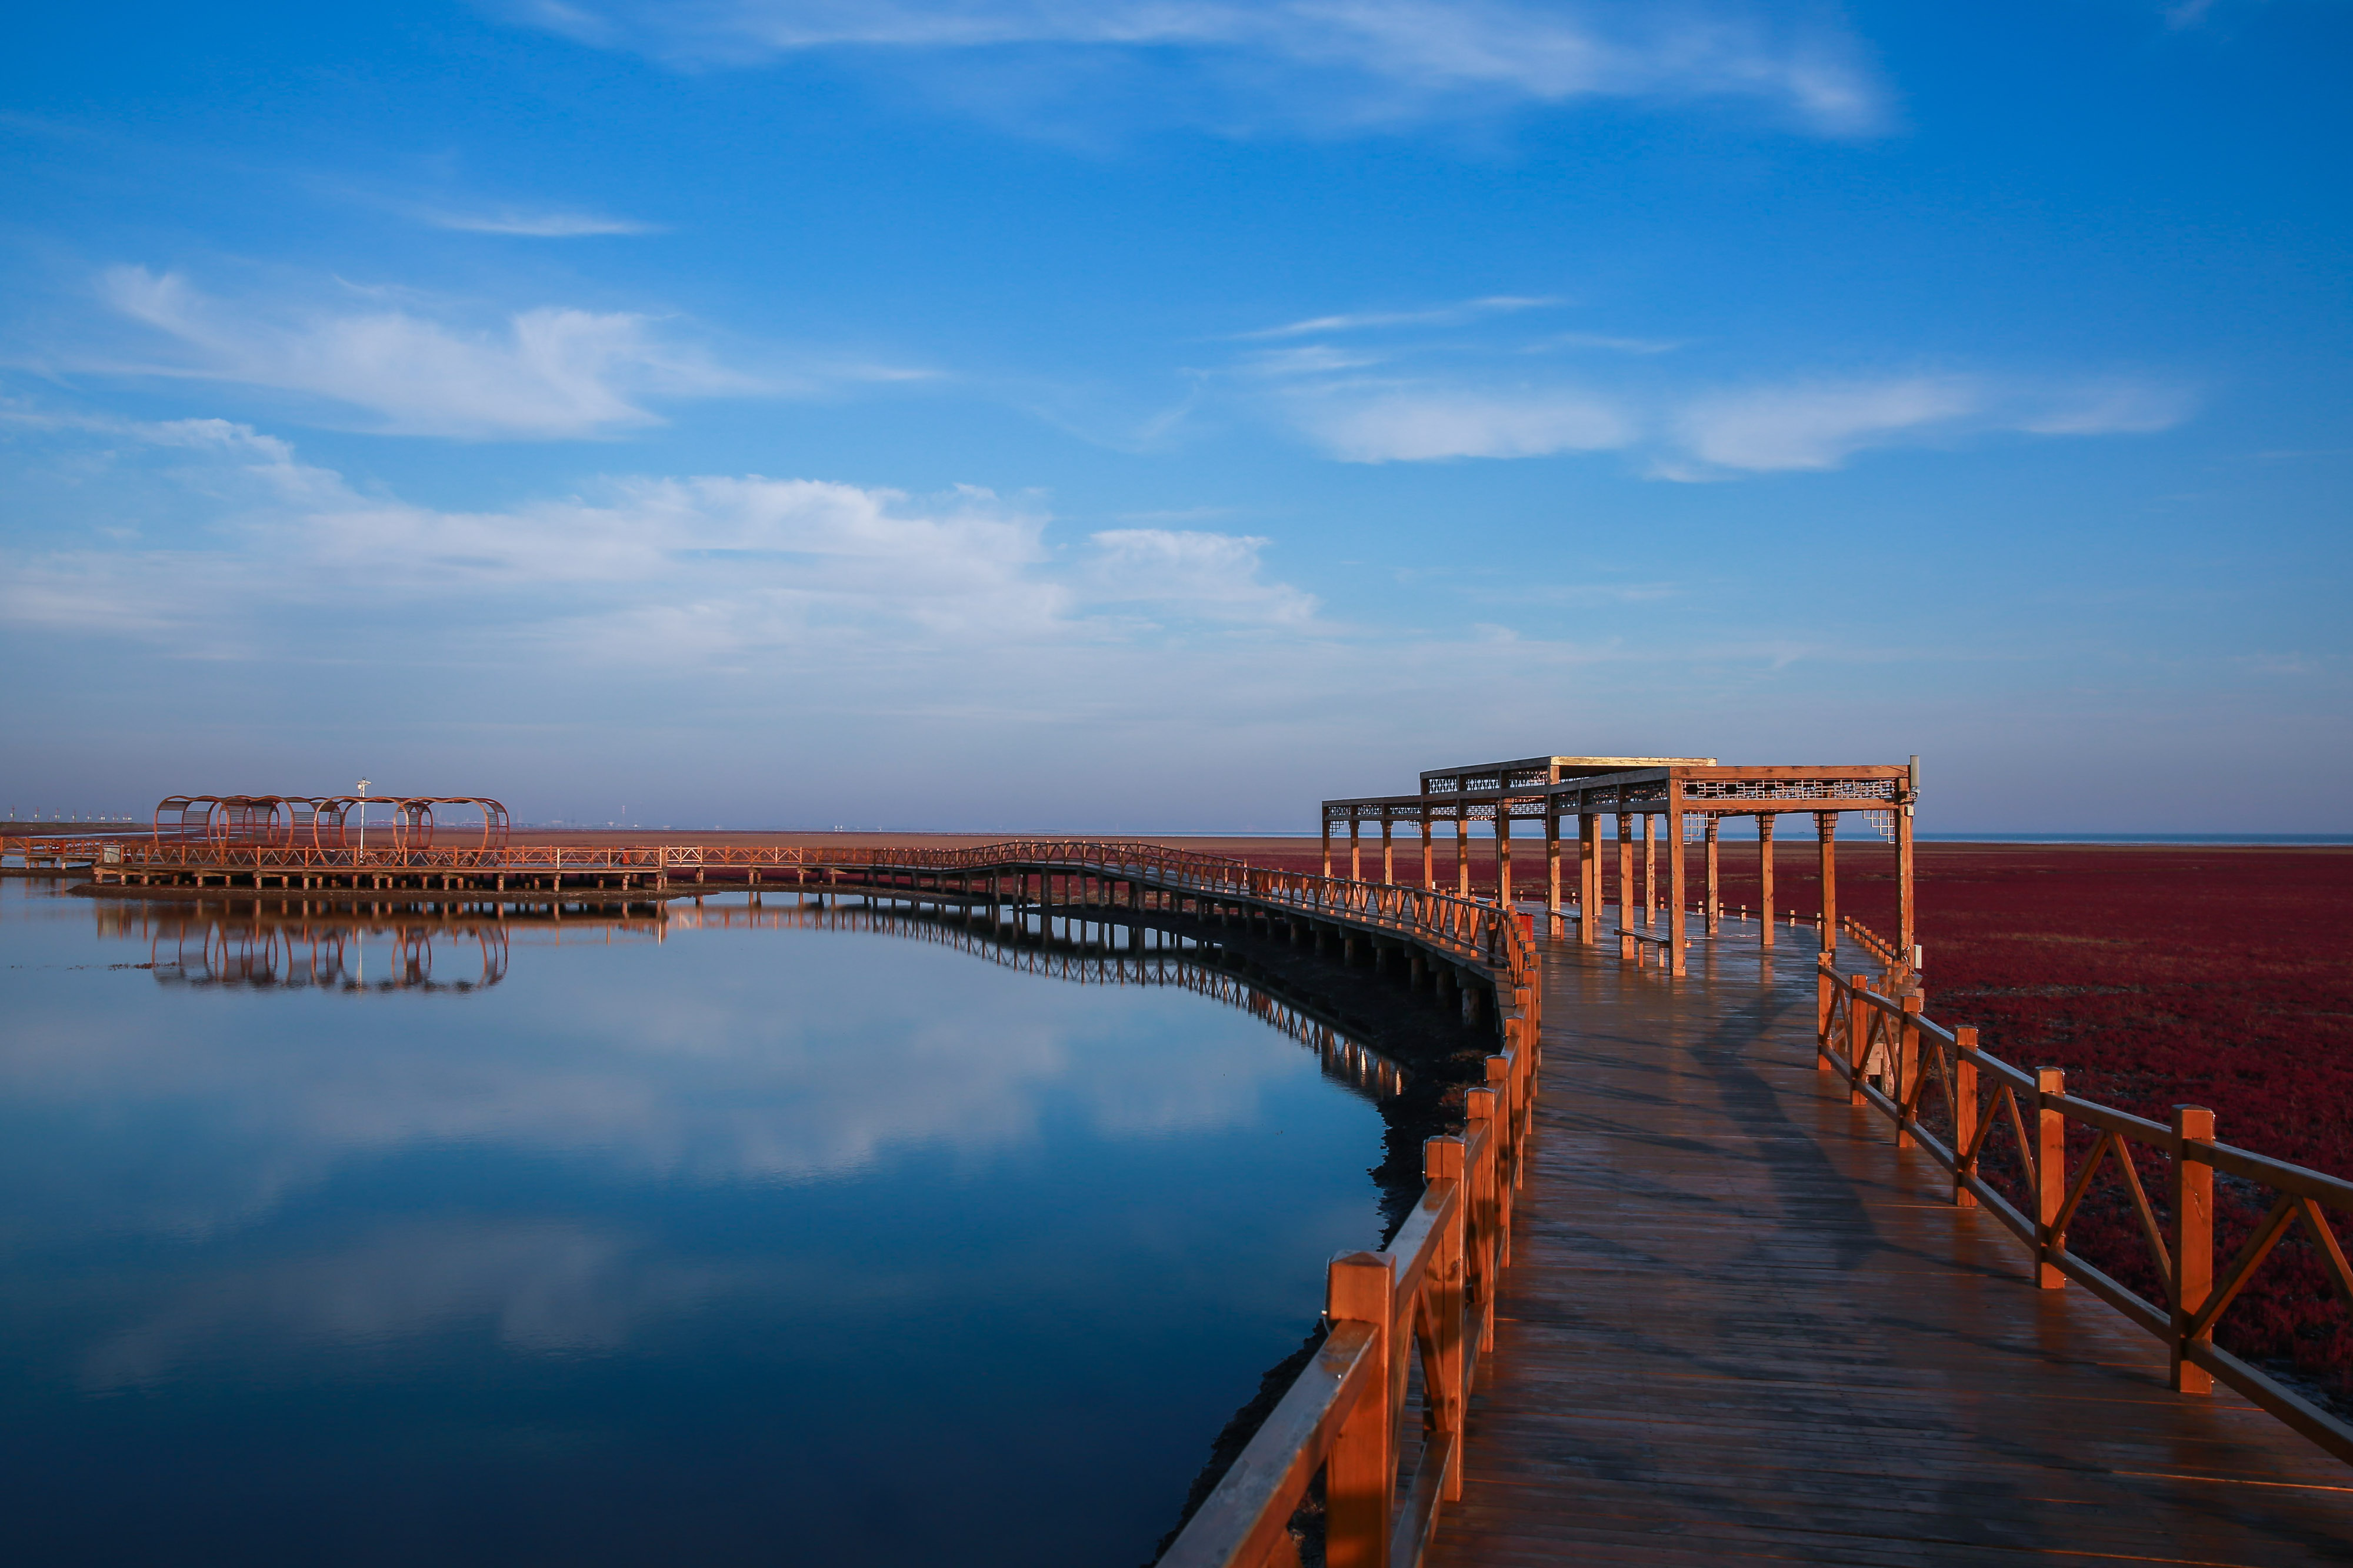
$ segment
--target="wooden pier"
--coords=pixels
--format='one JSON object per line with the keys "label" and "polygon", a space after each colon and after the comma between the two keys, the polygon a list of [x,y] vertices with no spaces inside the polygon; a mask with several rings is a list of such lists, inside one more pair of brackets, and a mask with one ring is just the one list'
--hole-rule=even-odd
{"label": "wooden pier", "polygon": [[1574,942],[1546,944],[1545,1069],[1512,1263],[1504,1275],[1492,1377],[1472,1398],[1464,1456],[1470,1482],[1425,1561],[1464,1568],[1561,1563],[1693,1565],[1747,1560],[1881,1565],[2053,1562],[2283,1564],[2353,1561],[2353,1471],[2235,1393],[2174,1393],[2166,1347],[2084,1289],[2037,1288],[2035,1261],[1985,1206],[1956,1206],[1951,1175],[1921,1149],[1897,1151],[1888,1120],[1852,1099],[1845,1077],[1817,1069],[1817,977],[1810,953],[1773,960],[1734,921],[1681,980],[1621,964]]}

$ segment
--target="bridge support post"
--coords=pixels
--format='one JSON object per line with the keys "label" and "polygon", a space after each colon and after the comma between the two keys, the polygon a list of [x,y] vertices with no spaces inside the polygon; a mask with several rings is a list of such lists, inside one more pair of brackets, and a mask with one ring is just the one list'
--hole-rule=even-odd
{"label": "bridge support post", "polygon": [[1547,804],[1544,825],[1546,884],[1547,936],[1557,935],[1561,911],[1561,857],[1558,814]]}
{"label": "bridge support post", "polygon": [[1916,936],[1914,887],[1915,853],[1914,837],[1914,800],[1917,794],[1918,759],[1915,754],[1911,760],[1911,774],[1894,815],[1895,851],[1897,888],[1897,940],[1900,960],[1907,969],[1914,966]]}
{"label": "bridge support post", "polygon": [[1578,815],[1579,943],[1593,946],[1598,941],[1601,891],[1602,864],[1599,848],[1600,816],[1581,811]]}
{"label": "bridge support post", "polygon": [[1719,859],[1720,816],[1712,814],[1705,820],[1705,930],[1712,937],[1719,931],[1721,921],[1721,889]]}
{"label": "bridge support post", "polygon": [[1757,819],[1759,842],[1760,910],[1760,946],[1768,949],[1775,945],[1774,901],[1776,895],[1774,853],[1774,834],[1778,820],[1778,813],[1758,813]]}
{"label": "bridge support post", "polygon": [[1511,850],[1511,818],[1508,800],[1499,798],[1495,809],[1494,823],[1497,896],[1496,902],[1498,909],[1509,912],[1513,904]]}
{"label": "bridge support post", "polygon": [[1641,814],[1642,865],[1641,896],[1643,926],[1647,929],[1655,928],[1658,900],[1656,856],[1658,816],[1647,811]]}
{"label": "bridge support post", "polygon": [[1835,954],[1837,948],[1837,932],[1835,837],[1838,817],[1835,812],[1817,812],[1818,859],[1820,891],[1820,951],[1826,954]]}
{"label": "bridge support post", "polygon": [[1668,932],[1671,961],[1668,972],[1678,978],[1687,974],[1686,944],[1687,870],[1682,804],[1682,783],[1678,780],[1669,781],[1669,808],[1663,818],[1668,837]]}
{"label": "bridge support post", "polygon": [[1384,806],[1381,821],[1381,879],[1385,885],[1393,885],[1395,881],[1393,834],[1393,826],[1389,808]]}
{"label": "bridge support post", "polygon": [[1323,876],[1329,878],[1332,874],[1333,866],[1332,856],[1332,837],[1330,818],[1327,812],[1324,818],[1321,830],[1322,848],[1321,867]]}
{"label": "bridge support post", "polygon": [[1352,806],[1349,821],[1349,879],[1353,881],[1362,881],[1360,821]]}
{"label": "bridge support post", "polygon": [[1618,924],[1620,934],[1620,957],[1630,956],[1630,939],[1633,921],[1634,860],[1632,815],[1621,812],[1617,816]]}
{"label": "bridge support post", "polygon": [[1457,896],[1466,898],[1470,895],[1470,876],[1469,846],[1470,822],[1467,806],[1456,806],[1456,858]]}
{"label": "bridge support post", "polygon": [[1434,865],[1433,825],[1426,805],[1420,808],[1421,870],[1421,886],[1426,889],[1434,889],[1436,886]]}

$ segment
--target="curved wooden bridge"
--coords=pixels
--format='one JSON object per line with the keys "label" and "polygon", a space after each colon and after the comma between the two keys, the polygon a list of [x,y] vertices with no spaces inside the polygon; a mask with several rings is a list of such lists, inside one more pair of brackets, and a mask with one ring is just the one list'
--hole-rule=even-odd
{"label": "curved wooden bridge", "polygon": [[[1322,1349],[1165,1555],[1177,1568],[1293,1563],[1310,1537],[1335,1568],[1573,1562],[1685,1564],[1750,1559],[1881,1565],[2072,1561],[2232,1564],[2353,1562],[2353,1428],[2295,1386],[2216,1347],[2213,1333],[2242,1286],[2284,1249],[2301,1251],[2353,1307],[2353,1277],[2333,1226],[2353,1211],[2353,1184],[2229,1146],[2194,1107],[2164,1126],[2068,1095],[2061,1075],[2005,1063],[1927,1016],[1912,967],[1909,768],[1724,769],[1706,760],[1550,758],[1425,774],[1419,795],[1325,803],[1328,832],[1370,819],[1383,825],[1380,877],[1308,876],[1145,845],[1027,841],[958,851],[617,848],[331,852],[290,847],[123,846],[92,855],[98,879],[124,884],[554,903],[789,884],[922,905],[1026,907],[1043,921],[1154,912],[1248,927],[1353,961],[1367,949],[1403,956],[1413,981],[1459,993],[1464,1021],[1495,1032],[1486,1086],[1468,1091],[1462,1135],[1429,1141],[1423,1201],[1387,1247],[1332,1260]],[[1723,910],[1713,877],[1718,818],[1813,814],[1824,906],[1816,953]],[[1898,939],[1883,944],[1831,912],[1834,824],[1848,810],[1888,817],[1901,880]],[[1435,886],[1430,824],[1493,822],[1503,906]],[[2100,1194],[2137,1216],[2149,1258],[2114,1275],[2069,1247],[2069,1222]],[[1535,920],[1513,912],[1508,824],[1543,819],[1549,876]],[[1655,814],[1669,821],[1666,888],[1647,868],[1636,920],[1632,821],[1652,861]],[[2265,1217],[2217,1253],[2217,1182]],[[1709,848],[1706,897],[1688,901],[1682,846],[1695,814]],[[1398,882],[1388,825],[1421,826],[1420,886]],[[1575,819],[1576,897],[1563,899],[1561,824]],[[1615,910],[1597,826],[1618,816]],[[1874,962],[1840,973],[1841,932]]]}

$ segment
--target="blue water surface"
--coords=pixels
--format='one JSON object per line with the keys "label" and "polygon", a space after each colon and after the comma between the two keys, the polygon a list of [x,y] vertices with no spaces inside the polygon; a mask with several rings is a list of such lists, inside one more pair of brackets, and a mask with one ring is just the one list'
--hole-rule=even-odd
{"label": "blue water surface", "polygon": [[1170,988],[1071,984],[932,942],[852,931],[679,921],[445,929],[422,944],[380,921],[322,938],[256,934],[241,921],[64,896],[47,883],[0,881],[0,1481],[15,1562],[33,1563],[1129,1563],[1147,1558],[1222,1424],[1313,1321],[1328,1255],[1377,1241],[1378,1110],[1291,1039],[1220,1001]]}

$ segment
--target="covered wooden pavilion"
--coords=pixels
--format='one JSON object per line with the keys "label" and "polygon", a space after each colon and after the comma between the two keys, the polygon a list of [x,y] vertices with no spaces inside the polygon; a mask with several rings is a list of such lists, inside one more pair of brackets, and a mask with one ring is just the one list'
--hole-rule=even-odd
{"label": "covered wooden pavilion", "polygon": [[1646,865],[1654,863],[1659,835],[1667,840],[1666,944],[1675,973],[1684,973],[1687,908],[1686,823],[1698,817],[1705,855],[1704,917],[1711,932],[1721,923],[1718,837],[1724,817],[1755,818],[1767,918],[1759,921],[1761,942],[1772,945],[1775,827],[1784,813],[1810,813],[1814,820],[1821,900],[1820,943],[1826,952],[1837,948],[1836,838],[1841,814],[1863,811],[1881,818],[1894,847],[1899,899],[1895,950],[1905,967],[1915,963],[1913,833],[1919,766],[1916,755],[1901,764],[1723,765],[1712,757],[1548,756],[1424,770],[1417,794],[1325,800],[1321,814],[1323,868],[1332,875],[1335,828],[1347,832],[1350,879],[1365,881],[1363,828],[1377,823],[1380,837],[1379,882],[1396,883],[1395,835],[1398,823],[1419,826],[1421,887],[1436,888],[1434,831],[1441,821],[1455,825],[1458,892],[1468,896],[1471,825],[1481,820],[1493,825],[1498,903],[1515,904],[1512,860],[1514,822],[1531,823],[1541,835],[1546,862],[1543,902],[1552,920],[1563,919],[1564,841],[1572,845],[1579,942],[1596,943],[1603,892],[1602,818],[1615,817],[1620,941],[1632,941],[1635,824],[1639,817]]}

